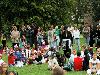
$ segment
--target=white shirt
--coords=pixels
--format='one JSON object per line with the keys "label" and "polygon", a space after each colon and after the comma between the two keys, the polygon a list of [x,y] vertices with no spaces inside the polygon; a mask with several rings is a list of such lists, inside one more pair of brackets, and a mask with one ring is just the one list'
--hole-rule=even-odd
{"label": "white shirt", "polygon": [[98,62],[99,63],[100,63],[99,59],[93,60],[94,59],[90,59],[89,62],[92,63],[92,68],[95,69]]}
{"label": "white shirt", "polygon": [[48,66],[53,67],[51,66],[58,65],[57,59],[55,58],[52,59],[48,61]]}
{"label": "white shirt", "polygon": [[49,30],[48,33],[48,42],[53,42],[54,40],[54,31],[56,30],[52,29],[54,30]]}
{"label": "white shirt", "polygon": [[84,58],[85,57],[84,52],[85,51],[81,51],[81,57]]}
{"label": "white shirt", "polygon": [[31,50],[26,49],[26,57],[29,58],[31,54]]}
{"label": "white shirt", "polygon": [[1,58],[0,61],[0,67],[4,62]]}
{"label": "white shirt", "polygon": [[78,30],[74,30],[73,33],[74,39],[79,38],[80,38],[80,31]]}

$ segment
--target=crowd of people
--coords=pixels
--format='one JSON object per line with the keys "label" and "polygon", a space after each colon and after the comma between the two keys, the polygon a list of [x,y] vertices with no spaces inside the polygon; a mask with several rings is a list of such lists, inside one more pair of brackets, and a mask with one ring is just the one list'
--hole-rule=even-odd
{"label": "crowd of people", "polygon": [[[99,32],[100,34],[100,27],[98,24],[97,26],[97,30],[93,29],[93,26],[89,26],[88,23],[86,23],[83,29],[83,35],[85,39],[85,42],[81,47],[80,42],[80,29],[76,27],[70,26],[66,26],[62,25],[61,27],[52,25],[48,28],[48,31],[43,31],[45,30],[41,27],[38,27],[34,25],[26,25],[28,26],[22,25],[22,27],[18,29],[17,28],[14,24],[10,32],[11,32],[10,38],[11,37],[12,46],[9,48],[6,43],[6,37],[3,33],[2,36],[2,46],[0,50],[0,65],[1,67],[4,62],[2,59],[2,54],[7,54],[8,56],[8,66],[11,67],[13,66],[18,67],[22,67],[25,65],[38,64],[43,64],[48,63],[48,70],[55,70],[55,68],[62,70],[62,69],[68,71],[74,71],[72,70],[79,71],[87,71],[87,74],[90,75],[93,73],[95,73],[98,75],[100,75],[100,37]],[[60,74],[55,74],[55,72],[53,72],[54,74],[52,75],[58,75]],[[61,53],[61,50],[63,50],[63,53]],[[63,71],[60,72],[62,72],[62,74],[60,75],[64,75],[63,74]],[[96,51],[93,49],[96,48]],[[75,48],[72,47],[75,46]],[[95,43],[95,47],[94,46]]]}

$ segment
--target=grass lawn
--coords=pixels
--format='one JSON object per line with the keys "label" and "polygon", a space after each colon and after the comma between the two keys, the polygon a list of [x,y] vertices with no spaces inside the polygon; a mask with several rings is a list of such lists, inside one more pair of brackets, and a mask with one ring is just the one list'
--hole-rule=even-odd
{"label": "grass lawn", "polygon": [[[34,65],[27,65],[21,68],[11,67],[9,67],[9,70],[18,72],[19,75],[51,75],[51,71],[47,70],[48,65],[46,64],[38,65],[32,64]],[[86,75],[86,72],[82,71],[77,72],[73,71],[69,72],[66,72],[65,75]],[[3,55],[3,60],[7,62],[7,55]],[[80,44],[82,45],[84,43],[84,39],[82,37]],[[11,42],[9,41],[8,40],[7,44],[10,48],[11,46]]]}
{"label": "grass lawn", "polygon": [[[20,75],[51,75],[51,71],[47,70],[47,64],[43,64],[41,65],[27,65],[22,68],[18,68],[14,67],[9,68],[9,70],[13,70],[18,72],[19,74]],[[80,72],[76,72],[72,71],[70,72],[66,72],[65,75],[86,75],[86,72],[82,71]]]}

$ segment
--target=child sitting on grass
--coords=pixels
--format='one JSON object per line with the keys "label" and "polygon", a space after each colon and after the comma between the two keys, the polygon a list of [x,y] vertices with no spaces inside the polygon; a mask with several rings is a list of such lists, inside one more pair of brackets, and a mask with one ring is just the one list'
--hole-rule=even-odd
{"label": "child sitting on grass", "polygon": [[77,71],[81,71],[82,69],[83,63],[83,59],[80,57],[81,53],[79,52],[77,52],[77,56],[78,57],[74,58],[74,70]]}
{"label": "child sitting on grass", "polygon": [[55,65],[59,65],[56,58],[53,56],[49,58],[48,65],[48,69],[51,70],[52,70],[52,69]]}
{"label": "child sitting on grass", "polygon": [[10,55],[9,53],[8,60],[8,65],[10,66],[14,66],[15,64],[15,60],[16,58],[12,52]]}
{"label": "child sitting on grass", "polygon": [[87,70],[87,74],[89,75],[93,74],[100,75],[100,62],[98,58],[97,60],[97,54],[95,53],[93,53],[93,58],[89,60],[89,69]]}

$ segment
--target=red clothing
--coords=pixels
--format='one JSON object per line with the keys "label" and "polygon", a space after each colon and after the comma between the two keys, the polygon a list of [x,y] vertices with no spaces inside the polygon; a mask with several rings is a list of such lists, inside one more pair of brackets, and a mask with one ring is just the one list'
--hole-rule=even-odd
{"label": "red clothing", "polygon": [[10,65],[14,65],[15,63],[15,61],[16,57],[14,56],[8,56],[8,64]]}
{"label": "red clothing", "polygon": [[75,58],[74,59],[74,69],[75,71],[79,71],[82,70],[83,63],[83,59],[81,57],[77,57]]}
{"label": "red clothing", "polygon": [[0,50],[0,54],[4,53],[3,52],[3,50]]}

